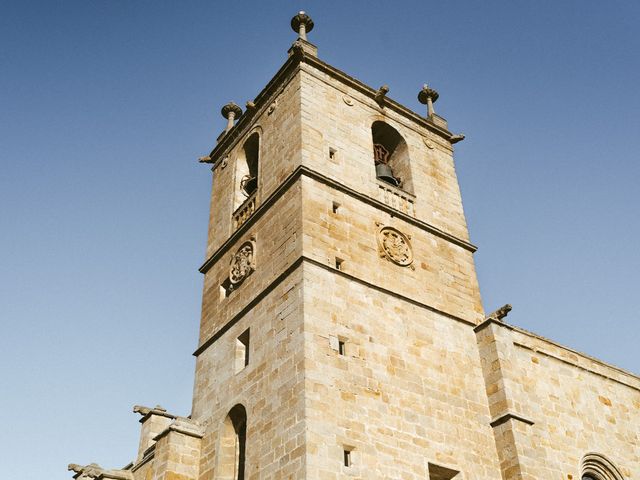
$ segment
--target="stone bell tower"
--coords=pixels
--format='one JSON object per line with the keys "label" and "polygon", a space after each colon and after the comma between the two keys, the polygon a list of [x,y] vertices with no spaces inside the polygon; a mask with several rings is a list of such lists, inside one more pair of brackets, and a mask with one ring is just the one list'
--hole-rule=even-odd
{"label": "stone bell tower", "polygon": [[290,21],[297,36],[282,67],[244,111],[233,102],[221,108],[227,124],[211,153],[200,161],[211,165],[213,180],[206,260],[201,267],[204,285],[192,412],[184,418],[159,407],[134,406],[142,424],[138,456],[122,469],[107,470],[96,464],[69,466],[77,480],[281,480],[285,479],[440,480],[629,480],[640,476],[640,378],[504,322],[510,305],[484,317],[465,219],[452,156],[454,144],[465,137],[450,133],[447,122],[433,111],[439,93],[424,84],[417,97],[427,107],[424,117],[388,98],[389,87],[372,88],[317,58],[317,48],[306,39],[315,24],[303,11]]}
{"label": "stone bell tower", "polygon": [[427,116],[419,115],[389,98],[389,87],[371,88],[319,59],[316,46],[306,40],[314,25],[312,19],[302,11],[290,21],[298,36],[288,52],[288,60],[244,112],[234,102],[222,107],[227,126],[210,155],[200,160],[212,165],[213,182],[207,255],[201,270],[205,277],[192,416],[204,429],[199,475],[203,479],[374,478],[447,478],[462,470],[497,469],[491,428],[481,420],[488,410],[473,328],[483,317],[473,259],[452,157],[452,145],[464,137],[450,133],[445,120],[433,111],[439,93],[424,85],[418,99],[427,106]]}

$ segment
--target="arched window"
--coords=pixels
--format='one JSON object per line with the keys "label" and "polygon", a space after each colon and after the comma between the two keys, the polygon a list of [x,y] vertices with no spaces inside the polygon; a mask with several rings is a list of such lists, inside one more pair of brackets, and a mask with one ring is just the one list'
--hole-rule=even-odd
{"label": "arched window", "polygon": [[408,192],[413,193],[413,188],[411,177],[409,156],[407,144],[398,131],[383,121],[375,121],[372,125],[373,149],[374,162],[376,171],[376,177],[381,180],[391,184],[395,186],[399,186]]}
{"label": "arched window", "polygon": [[246,428],[247,420],[246,409],[241,404],[237,404],[231,409],[224,422],[219,440],[218,455],[215,473],[215,480],[244,480],[246,441]]}
{"label": "arched window", "polygon": [[243,203],[249,197],[257,191],[258,185],[259,161],[259,150],[260,138],[258,132],[253,132],[245,142],[237,158],[236,171],[236,207]]}
{"label": "arched window", "polygon": [[595,453],[589,453],[583,457],[581,465],[581,480],[623,480],[622,475],[612,462],[603,455]]}

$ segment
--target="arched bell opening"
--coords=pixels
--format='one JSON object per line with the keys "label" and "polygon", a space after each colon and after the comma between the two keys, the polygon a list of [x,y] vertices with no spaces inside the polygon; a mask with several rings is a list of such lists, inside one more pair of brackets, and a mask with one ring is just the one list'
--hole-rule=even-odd
{"label": "arched bell opening", "polygon": [[258,132],[253,132],[244,143],[237,159],[236,168],[236,195],[235,208],[239,207],[244,201],[255,193],[258,188],[259,166],[260,137]]}
{"label": "arched bell opening", "polygon": [[413,186],[411,177],[409,153],[407,143],[399,132],[388,124],[382,121],[375,121],[372,125],[373,153],[376,177],[380,180],[413,193]]}
{"label": "arched bell opening", "polygon": [[246,410],[243,405],[237,404],[230,411],[223,424],[219,440],[216,467],[214,473],[215,480],[244,480],[246,448],[246,433],[247,417]]}

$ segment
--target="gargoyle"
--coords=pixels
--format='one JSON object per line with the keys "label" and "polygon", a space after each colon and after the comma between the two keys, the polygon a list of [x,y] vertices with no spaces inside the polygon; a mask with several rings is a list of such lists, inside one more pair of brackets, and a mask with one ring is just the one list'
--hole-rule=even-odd
{"label": "gargoyle", "polygon": [[84,466],[72,463],[68,465],[68,470],[73,472],[80,478],[95,478],[102,474],[104,470],[96,463],[92,463],[88,465]]}
{"label": "gargoyle", "polygon": [[487,320],[491,319],[499,321],[502,321],[503,317],[504,319],[512,309],[512,306],[509,304],[505,304],[504,306],[491,313],[491,314],[486,317]]}

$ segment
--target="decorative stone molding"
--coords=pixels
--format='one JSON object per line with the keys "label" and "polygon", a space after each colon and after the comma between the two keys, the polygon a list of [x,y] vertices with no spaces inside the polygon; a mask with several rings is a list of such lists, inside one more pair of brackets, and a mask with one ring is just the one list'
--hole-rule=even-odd
{"label": "decorative stone molding", "polygon": [[408,266],[413,269],[416,269],[413,265],[413,253],[410,241],[410,235],[406,235],[393,227],[387,226],[383,226],[379,223],[376,224],[380,227],[378,234],[378,239],[379,253],[381,258],[385,258],[399,266]]}
{"label": "decorative stone molding", "polygon": [[349,106],[353,106],[354,104],[353,100],[347,95],[344,95],[342,98],[345,104]]}
{"label": "decorative stone molding", "polygon": [[251,240],[243,243],[238,250],[233,256],[230,263],[229,274],[229,281],[232,288],[237,286],[243,282],[255,269],[255,242]]}
{"label": "decorative stone molding", "polygon": [[200,424],[195,421],[185,417],[177,417],[168,427],[155,436],[153,440],[157,442],[160,439],[171,432],[175,432],[196,438],[202,438],[204,435],[204,428]]}
{"label": "decorative stone molding", "polygon": [[590,452],[585,455],[581,463],[581,478],[587,477],[599,480],[624,480],[623,476],[616,466],[607,458],[601,454]]}
{"label": "decorative stone molding", "polygon": [[435,144],[429,139],[425,138],[423,138],[423,142],[427,148],[432,149],[436,148],[435,147]]}

